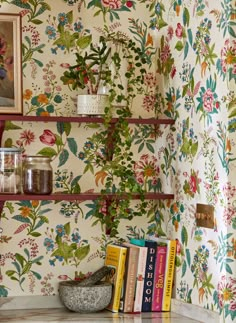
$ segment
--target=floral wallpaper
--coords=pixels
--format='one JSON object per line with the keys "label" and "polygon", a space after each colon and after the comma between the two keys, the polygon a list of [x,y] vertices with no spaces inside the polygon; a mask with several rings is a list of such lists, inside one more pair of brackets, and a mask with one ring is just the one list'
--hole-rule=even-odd
{"label": "floral wallpaper", "polygon": [[[177,299],[220,313],[222,322],[233,322],[236,317],[236,241],[235,237],[236,221],[236,180],[235,176],[236,160],[236,8],[235,1],[225,0],[208,1],[204,0],[133,0],[129,1],[121,0],[0,0],[0,13],[20,13],[22,17],[22,59],[24,115],[76,115],[75,103],[77,91],[72,91],[62,82],[61,77],[68,66],[74,62],[74,52],[81,49],[81,41],[89,37],[98,38],[105,23],[111,31],[119,30],[136,41],[147,61],[149,69],[145,77],[145,89],[142,97],[137,98],[132,111],[134,116],[162,116],[175,118],[174,127],[167,126],[133,125],[131,129],[137,181],[152,191],[166,191],[175,193],[174,200],[148,202],[149,212],[131,220],[123,219],[119,227],[119,237],[124,238],[158,234],[177,239],[176,275],[174,294]],[[110,240],[102,228],[103,220],[93,216],[97,201],[61,201],[30,201],[12,202],[6,201],[0,220],[1,235],[0,242],[1,253],[0,264],[0,297],[56,294],[59,280],[83,278],[103,264],[105,246]],[[103,130],[101,125],[67,123],[63,128],[58,123],[40,125],[36,123],[7,122],[2,144],[22,148],[26,154],[47,154],[51,156],[54,173],[54,190],[73,192],[99,191],[105,180],[94,160],[90,161],[89,170],[85,152],[102,153],[102,149],[90,139]],[[215,224],[213,230],[196,226],[195,215],[197,202],[215,206]],[[4,56],[4,35],[0,35],[0,57]],[[7,76],[0,65],[0,82]]]}

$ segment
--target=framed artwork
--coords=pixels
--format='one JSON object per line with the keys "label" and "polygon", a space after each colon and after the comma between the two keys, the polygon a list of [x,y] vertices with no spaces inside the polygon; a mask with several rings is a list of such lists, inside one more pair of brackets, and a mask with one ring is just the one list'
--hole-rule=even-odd
{"label": "framed artwork", "polygon": [[0,13],[0,114],[22,114],[22,64],[21,41],[21,16],[17,14]]}

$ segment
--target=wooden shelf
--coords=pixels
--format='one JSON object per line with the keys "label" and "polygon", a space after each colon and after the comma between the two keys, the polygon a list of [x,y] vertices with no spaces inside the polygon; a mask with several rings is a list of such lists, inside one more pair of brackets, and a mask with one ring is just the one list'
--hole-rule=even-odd
{"label": "wooden shelf", "polygon": [[[68,122],[85,123],[104,123],[104,119],[101,117],[78,116],[72,117],[52,116],[48,117],[44,116],[34,116],[12,115],[0,115],[0,121],[20,121],[25,122],[29,121],[42,122],[60,122],[64,123]],[[158,125],[163,124],[173,124],[176,122],[172,119],[162,118],[161,119],[149,118],[129,118],[127,119],[130,124],[154,124]],[[112,118],[111,123],[116,123],[118,119],[119,118]]]}
{"label": "wooden shelf", "polygon": [[[51,200],[60,201],[64,200],[69,201],[78,201],[93,200],[98,198],[102,196],[107,200],[117,199],[121,199],[120,195],[114,194],[110,194],[104,195],[100,193],[89,193],[71,194],[57,193],[53,193],[55,194],[45,195],[39,195],[17,194],[1,194],[0,197],[0,201],[11,201],[34,200]],[[156,193],[150,193],[150,192],[145,194],[145,199],[157,200],[162,199],[162,200],[167,199],[174,199],[174,194]],[[140,198],[140,194],[133,193],[132,198],[133,200],[138,199]],[[126,198],[124,195],[124,199]]]}
{"label": "wooden shelf", "polygon": [[[39,200],[66,201],[82,201],[98,199],[99,197],[103,196],[104,199],[109,201],[115,199],[127,198],[125,195],[121,197],[115,193],[106,195],[99,193],[88,193],[84,192],[86,193],[74,194],[56,193],[49,195],[8,194],[0,194],[0,212],[2,208],[5,201]],[[56,116],[40,116],[8,115],[0,115],[0,139],[1,141],[3,130],[4,132],[5,121],[40,122],[57,122],[66,123],[70,122],[77,123],[104,123],[104,119],[101,117],[79,116],[70,117]],[[157,119],[153,118],[128,118],[127,121],[131,124],[167,125],[171,125],[175,123],[175,120],[166,118]],[[157,200],[174,199],[174,194],[156,193],[149,193],[144,194],[145,199],[153,200]],[[135,193],[131,195],[133,200],[140,199],[140,194]],[[118,118],[112,118],[110,124],[115,124],[118,120]]]}

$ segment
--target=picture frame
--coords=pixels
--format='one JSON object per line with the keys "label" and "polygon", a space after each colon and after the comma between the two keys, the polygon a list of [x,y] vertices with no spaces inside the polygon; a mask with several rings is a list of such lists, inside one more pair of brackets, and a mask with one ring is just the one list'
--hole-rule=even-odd
{"label": "picture frame", "polygon": [[23,114],[22,86],[22,53],[21,46],[22,42],[21,35],[21,29],[22,23],[20,14],[0,13],[0,114]]}

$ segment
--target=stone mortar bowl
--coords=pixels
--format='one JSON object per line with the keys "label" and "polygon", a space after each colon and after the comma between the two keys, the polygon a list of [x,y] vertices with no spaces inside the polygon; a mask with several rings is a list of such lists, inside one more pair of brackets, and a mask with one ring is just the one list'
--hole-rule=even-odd
{"label": "stone mortar bowl", "polygon": [[100,282],[92,285],[88,285],[84,286],[79,284],[78,281],[64,281],[59,283],[59,296],[63,305],[70,310],[75,312],[84,313],[90,313],[100,311],[106,308],[109,304],[111,300],[112,292],[112,284],[108,282]]}

